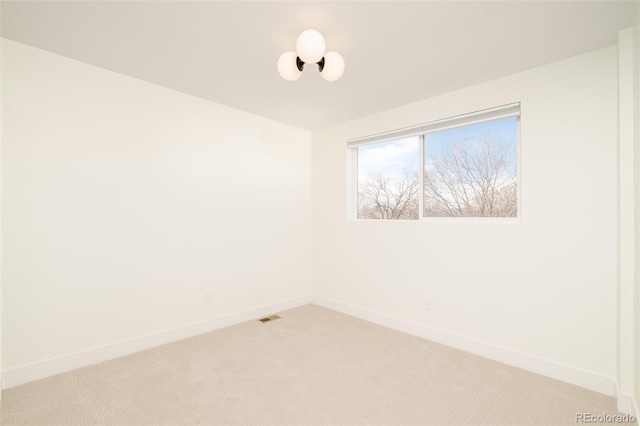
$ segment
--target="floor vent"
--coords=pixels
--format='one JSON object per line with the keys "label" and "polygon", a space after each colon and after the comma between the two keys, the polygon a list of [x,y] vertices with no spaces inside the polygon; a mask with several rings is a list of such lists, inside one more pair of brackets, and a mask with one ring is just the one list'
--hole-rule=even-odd
{"label": "floor vent", "polygon": [[267,322],[279,319],[282,318],[277,315],[273,315],[268,317],[259,319],[259,321],[264,323]]}

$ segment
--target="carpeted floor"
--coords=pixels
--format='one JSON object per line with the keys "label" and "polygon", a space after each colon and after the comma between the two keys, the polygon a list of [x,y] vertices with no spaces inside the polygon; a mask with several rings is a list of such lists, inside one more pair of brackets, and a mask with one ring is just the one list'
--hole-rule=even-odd
{"label": "carpeted floor", "polygon": [[458,424],[481,425],[576,425],[576,413],[617,414],[613,398],[472,355],[313,305],[308,305],[280,313],[281,319],[264,323],[252,321],[5,390],[2,395],[0,420],[2,425],[226,425],[244,424],[265,425],[441,425]]}

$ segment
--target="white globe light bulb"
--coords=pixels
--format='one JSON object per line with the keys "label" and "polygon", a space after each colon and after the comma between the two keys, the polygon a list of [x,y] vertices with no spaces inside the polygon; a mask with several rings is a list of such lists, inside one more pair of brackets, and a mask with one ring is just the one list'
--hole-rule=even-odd
{"label": "white globe light bulb", "polygon": [[301,58],[306,63],[316,63],[320,61],[324,55],[326,48],[324,37],[317,31],[312,29],[308,29],[301,33],[298,38],[296,44],[296,48],[297,56]]}
{"label": "white globe light bulb", "polygon": [[298,69],[296,60],[297,56],[296,52],[289,51],[284,53],[279,57],[277,66],[280,76],[286,80],[291,81],[297,80],[301,76],[302,72]]}
{"label": "white globe light bulb", "polygon": [[345,62],[341,55],[336,52],[327,52],[324,57],[325,62],[324,67],[321,73],[320,73],[323,78],[328,81],[334,81],[338,79],[343,75],[345,67]]}

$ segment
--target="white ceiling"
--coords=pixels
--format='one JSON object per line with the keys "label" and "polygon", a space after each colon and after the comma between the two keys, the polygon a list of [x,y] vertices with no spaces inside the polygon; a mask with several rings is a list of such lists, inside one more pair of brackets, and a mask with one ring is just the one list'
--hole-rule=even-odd
{"label": "white ceiling", "polygon": [[[1,36],[91,64],[300,127],[313,129],[376,112],[592,50],[615,44],[618,30],[632,26],[638,2],[632,1],[465,1],[340,1],[336,2],[244,1],[104,1],[36,2],[24,1],[1,1]],[[276,65],[279,55],[286,50],[294,50],[297,35],[306,28],[315,28],[324,34],[328,49],[340,52],[346,60],[346,71],[341,79],[333,83],[324,81],[310,66],[296,82],[287,82],[278,75]]]}

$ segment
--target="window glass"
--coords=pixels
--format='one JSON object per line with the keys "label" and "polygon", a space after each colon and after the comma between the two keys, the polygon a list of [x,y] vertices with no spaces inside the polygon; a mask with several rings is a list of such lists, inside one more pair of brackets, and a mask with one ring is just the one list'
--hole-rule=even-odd
{"label": "window glass", "polygon": [[517,116],[500,119],[428,133],[424,137],[424,213],[424,217],[517,217]]}
{"label": "window glass", "polygon": [[359,219],[419,219],[419,201],[418,197],[420,192],[419,159],[419,137],[415,136],[391,141],[357,146],[357,207]]}

